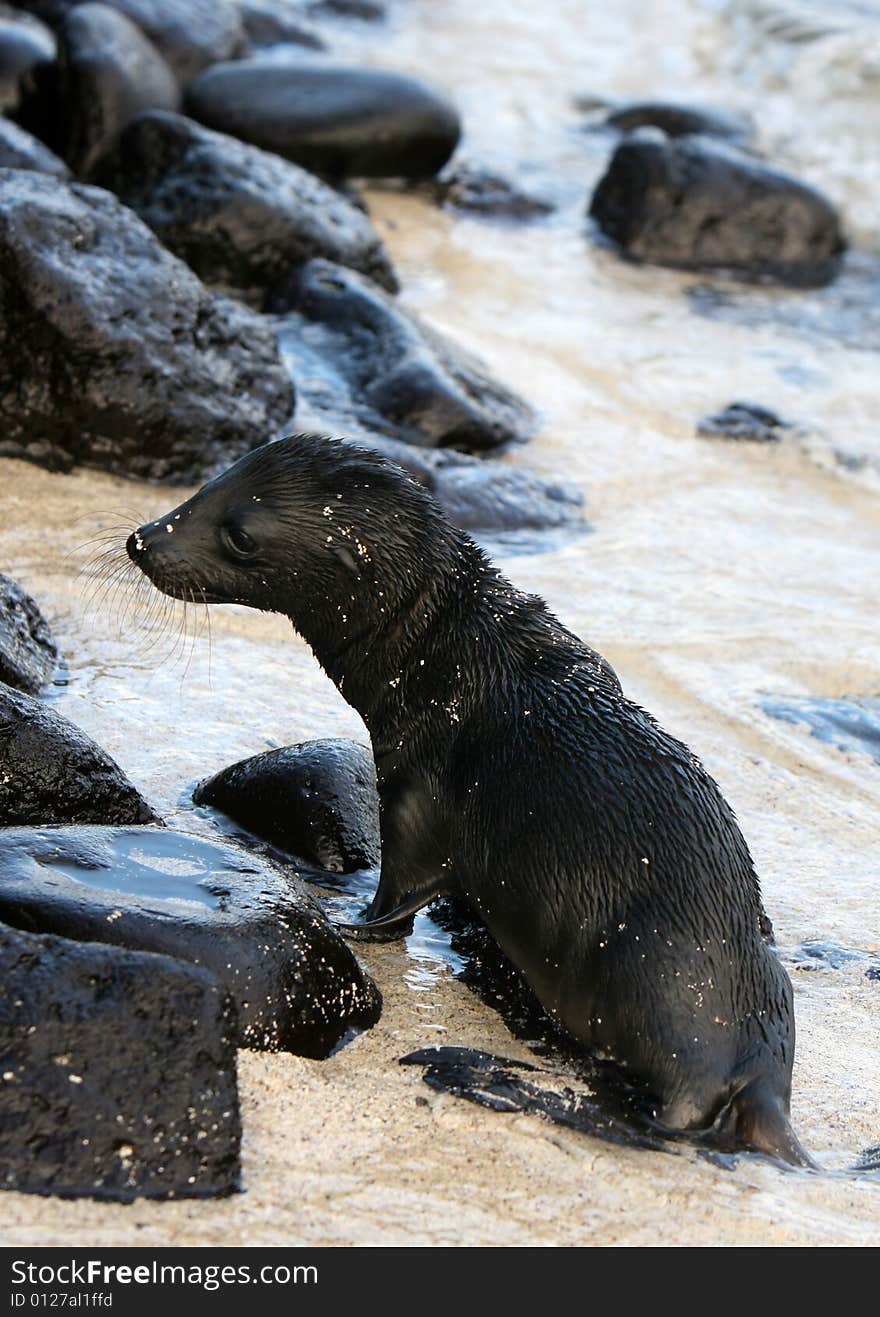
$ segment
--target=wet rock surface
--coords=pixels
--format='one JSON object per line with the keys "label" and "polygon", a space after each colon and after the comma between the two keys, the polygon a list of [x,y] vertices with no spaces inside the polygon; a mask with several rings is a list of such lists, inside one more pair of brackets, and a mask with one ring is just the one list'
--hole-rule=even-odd
{"label": "wet rock surface", "polygon": [[[422,447],[444,446],[467,451],[487,450],[530,437],[535,425],[534,415],[521,399],[489,376],[483,363],[427,326],[406,315],[382,291],[356,273],[322,260],[313,260],[283,283],[271,304],[274,310],[286,313],[280,326],[289,356],[305,353],[329,363],[334,374],[344,379],[349,405],[358,421],[370,430]],[[303,373],[294,364],[294,378]]]}
{"label": "wet rock surface", "polygon": [[116,763],[78,727],[38,699],[0,684],[0,825],[68,823],[144,824],[156,821],[156,815]]}
{"label": "wet rock surface", "polygon": [[257,58],[214,66],[196,79],[187,92],[186,111],[203,123],[288,158],[321,175],[337,179],[352,177],[398,177],[421,179],[435,175],[449,159],[460,137],[460,122],[454,106],[441,93],[412,78],[384,70],[350,67],[312,56],[284,63]]}
{"label": "wet rock surface", "polygon": [[80,175],[89,175],[132,119],[149,108],[176,109],[179,102],[179,88],[169,66],[141,30],[123,14],[103,3],[87,3],[71,8],[59,28],[58,63],[43,70],[31,94],[24,98],[19,116],[23,125],[42,139]]}
{"label": "wet rock surface", "polygon": [[227,1194],[238,1189],[240,1130],[236,1076],[234,1008],[215,976],[177,960],[47,936],[34,936],[0,925],[0,1072],[4,1098],[0,1110],[0,1187],[28,1192],[127,1201],[140,1197],[167,1198]]}
{"label": "wet rock surface", "polygon": [[272,750],[231,765],[198,785],[192,796],[196,804],[213,806],[258,836],[282,848],[308,864],[330,872],[345,873],[378,867],[380,857],[378,802],[374,761],[370,750],[350,740],[319,740]]}
{"label": "wet rock surface", "polygon": [[642,128],[655,127],[670,137],[697,135],[716,137],[740,143],[748,140],[752,132],[752,124],[748,115],[722,108],[661,101],[645,101],[625,104],[612,108],[604,121],[606,125],[628,134]]}
{"label": "wet rock surface", "polygon": [[58,659],[58,649],[50,629],[35,600],[15,582],[0,574],[0,682],[27,693],[35,694],[51,681]]}
{"label": "wet rock surface", "polygon": [[318,255],[363,272],[392,292],[398,287],[388,254],[366,215],[329,186],[296,165],[174,114],[150,113],[141,117],[127,129],[114,155],[102,171],[100,181],[137,212],[169,249],[184,260],[204,281],[261,299],[296,267]]}
{"label": "wet rock surface", "polygon": [[0,117],[0,168],[33,170],[63,178],[68,177],[69,171],[65,162],[34,136],[9,119]]}
{"label": "wet rock surface", "polygon": [[56,40],[50,29],[38,19],[13,6],[0,3],[0,111],[16,106],[19,99],[22,81],[38,66],[53,62],[56,51]]}
{"label": "wet rock surface", "polygon": [[798,286],[822,285],[835,276],[845,244],[836,210],[822,194],[792,177],[728,145],[705,137],[667,138],[653,131],[626,138],[616,149],[608,169],[593,194],[589,213],[603,234],[633,260],[685,269],[717,268],[747,280],[768,280]]}
{"label": "wet rock surface", "polygon": [[[165,58],[183,85],[209,64],[234,56],[243,48],[244,36],[236,0],[106,0],[109,6],[138,26]],[[86,0],[24,0],[22,6],[53,24],[59,24],[71,10],[83,4]]]}
{"label": "wet rock surface", "polygon": [[805,726],[815,738],[845,752],[860,752],[870,756],[880,765],[880,696],[831,699],[812,698],[786,699],[768,698],[761,701],[760,706],[764,712],[777,719],[798,726]]}
{"label": "wet rock surface", "polygon": [[222,468],[273,433],[291,415],[293,392],[269,325],[236,302],[211,295],[185,265],[165,250],[146,226],[107,192],[87,185],[68,185],[30,172],[2,170],[0,180],[0,456],[23,457],[60,470],[81,463],[144,478],[196,481]]}
{"label": "wet rock surface", "polygon": [[786,431],[792,428],[789,422],[782,420],[776,413],[760,405],[748,402],[733,402],[717,414],[701,418],[697,425],[697,434],[703,436],[763,443],[778,442]]}
{"label": "wet rock surface", "polygon": [[294,874],[283,875],[273,865],[232,845],[159,828],[91,828],[14,828],[0,832],[0,919],[27,931],[55,934],[83,942],[102,942],[176,957],[210,969],[228,990],[237,1007],[239,1046],[324,1057],[352,1028],[367,1028],[379,1018],[381,996],[350,950],[313,903]]}

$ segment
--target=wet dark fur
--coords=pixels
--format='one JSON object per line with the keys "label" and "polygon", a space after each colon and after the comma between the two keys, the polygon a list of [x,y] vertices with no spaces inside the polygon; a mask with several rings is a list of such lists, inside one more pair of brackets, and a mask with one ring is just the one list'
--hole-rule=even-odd
{"label": "wet dark fur", "polygon": [[372,737],[381,797],[382,875],[367,917],[377,933],[400,934],[409,928],[414,911],[445,891],[464,896],[555,1018],[585,1047],[616,1062],[654,1099],[658,1121],[674,1131],[715,1129],[724,1142],[802,1164],[808,1162],[788,1123],[794,1025],[789,978],[762,938],[762,904],[752,860],[731,810],[696,757],[625,696],[610,665],[551,616],[542,600],[516,590],[420,486],[381,458],[320,436],[295,436],[250,453],[178,509],[130,537],[129,554],[159,588],[172,595],[238,603],[288,615],[348,702],[362,715]]}

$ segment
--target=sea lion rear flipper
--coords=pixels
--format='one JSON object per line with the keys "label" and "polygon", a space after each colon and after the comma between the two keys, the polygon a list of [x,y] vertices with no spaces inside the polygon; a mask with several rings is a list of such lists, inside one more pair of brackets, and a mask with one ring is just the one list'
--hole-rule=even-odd
{"label": "sea lion rear flipper", "polygon": [[728,1118],[731,1131],[739,1144],[746,1148],[762,1153],[793,1166],[802,1168],[819,1169],[801,1145],[792,1128],[781,1098],[759,1079],[752,1082],[742,1089],[731,1102]]}
{"label": "sea lion rear flipper", "polygon": [[406,936],[411,932],[414,916],[440,894],[436,889],[414,893],[393,910],[377,918],[358,924],[336,924],[336,930],[353,939],[370,940],[392,940]]}

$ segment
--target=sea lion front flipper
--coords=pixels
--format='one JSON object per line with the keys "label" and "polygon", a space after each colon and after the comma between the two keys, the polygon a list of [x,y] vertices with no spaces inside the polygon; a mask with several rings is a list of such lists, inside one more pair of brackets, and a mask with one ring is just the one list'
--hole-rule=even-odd
{"label": "sea lion front flipper", "polygon": [[414,916],[441,893],[437,890],[425,890],[413,894],[395,909],[377,918],[358,924],[335,924],[336,930],[351,938],[363,940],[389,941],[407,936],[412,930]]}

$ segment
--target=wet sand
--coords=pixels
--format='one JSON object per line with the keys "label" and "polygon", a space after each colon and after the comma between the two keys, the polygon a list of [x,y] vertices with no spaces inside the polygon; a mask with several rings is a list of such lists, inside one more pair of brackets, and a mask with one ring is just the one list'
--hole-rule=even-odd
{"label": "wet sand", "polygon": [[[880,694],[876,581],[880,578],[878,357],[769,323],[756,329],[694,315],[686,294],[699,279],[627,266],[588,242],[582,218],[587,194],[611,148],[608,139],[582,133],[571,101],[578,93],[663,94],[764,108],[760,139],[780,159],[831,191],[858,236],[871,123],[859,138],[860,84],[805,123],[807,77],[798,64],[781,91],[767,41],[744,89],[736,58],[749,45],[713,7],[680,3],[670,13],[630,0],[601,16],[563,0],[538,12],[452,0],[403,6],[391,34],[344,38],[361,58],[451,80],[471,131],[470,157],[536,164],[524,174],[552,188],[561,208],[546,223],[519,229],[449,215],[417,197],[372,191],[367,200],[402,275],[404,303],[485,356],[501,378],[521,389],[543,414],[539,437],[505,460],[574,479],[585,491],[594,534],[540,555],[501,558],[516,584],[542,593],[566,623],[611,659],[627,691],[700,755],[734,807],[753,852],[783,957],[808,938],[880,954],[880,899],[877,882],[880,769],[867,752],[843,752],[762,711],[763,700]],[[499,1019],[453,976],[443,952],[431,953],[424,921],[408,946],[362,948],[386,1000],[380,1024],[326,1061],[241,1053],[245,1193],[227,1201],[117,1206],[0,1195],[0,1240],[6,1244],[864,1244],[880,1242],[880,1182],[837,1175],[880,1137],[880,982],[867,977],[865,960],[793,971],[798,1035],[792,1115],[800,1137],[828,1173],[806,1176],[743,1157],[731,1172],[692,1155],[621,1150],[527,1118],[491,1113],[434,1093],[398,1057],[437,1040],[526,1057]],[[0,564],[38,597],[69,659],[69,683],[56,691],[57,704],[113,754],[152,802],[181,826],[204,826],[185,807],[187,785],[238,757],[296,739],[366,733],[284,622],[238,609],[213,609],[210,652],[204,621],[175,656],[148,629],[142,604],[121,627],[113,598],[84,605],[76,546],[100,520],[133,526],[179,501],[175,492],[83,472],[65,478],[0,460],[4,500]],[[696,418],[744,396],[801,424],[804,436],[757,448],[694,437]],[[844,122],[833,170],[824,131]],[[837,461],[838,449],[864,459],[859,470]],[[819,60],[816,45],[794,56]]]}

